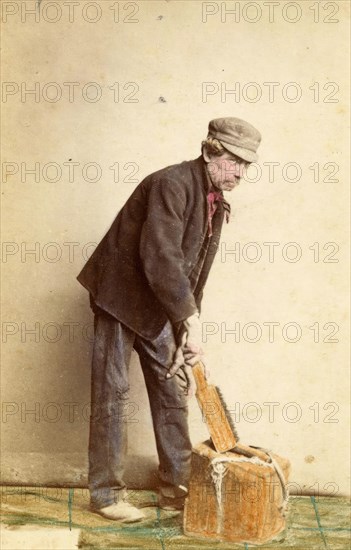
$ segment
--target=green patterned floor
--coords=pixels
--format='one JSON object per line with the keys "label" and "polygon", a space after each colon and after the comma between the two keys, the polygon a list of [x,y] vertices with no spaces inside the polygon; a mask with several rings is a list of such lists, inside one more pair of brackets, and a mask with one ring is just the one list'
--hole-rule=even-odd
{"label": "green patterned floor", "polygon": [[[166,512],[151,504],[156,501],[156,494],[149,491],[129,491],[129,501],[143,507],[147,519],[140,523],[127,525],[107,520],[89,511],[89,491],[81,489],[2,487],[2,505],[1,510],[2,522],[10,531],[21,526],[43,528],[65,528],[69,530],[79,529],[79,547],[94,549],[116,549],[172,550],[182,549],[186,550],[205,549],[247,549],[258,548],[252,545],[205,541],[187,537],[182,534],[182,515],[176,512]],[[350,503],[348,499],[342,498],[310,497],[291,497],[289,506],[288,525],[284,540],[259,546],[260,549],[291,548],[302,550],[350,550]]]}

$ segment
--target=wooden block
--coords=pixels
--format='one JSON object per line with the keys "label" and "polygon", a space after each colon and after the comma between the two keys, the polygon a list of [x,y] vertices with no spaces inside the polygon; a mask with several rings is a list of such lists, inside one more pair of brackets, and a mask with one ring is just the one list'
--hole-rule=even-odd
{"label": "wooden block", "polygon": [[[222,541],[243,542],[258,544],[271,540],[284,530],[286,526],[283,491],[281,482],[274,466],[255,457],[250,459],[232,451],[220,454],[215,451],[209,440],[198,445],[193,449],[189,492],[184,511],[184,531],[186,535],[218,540]],[[289,460],[271,454],[284,476],[287,483],[290,467]]]}

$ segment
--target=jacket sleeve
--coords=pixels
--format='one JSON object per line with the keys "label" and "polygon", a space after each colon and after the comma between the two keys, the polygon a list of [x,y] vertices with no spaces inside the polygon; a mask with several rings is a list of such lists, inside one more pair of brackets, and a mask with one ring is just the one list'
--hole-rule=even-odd
{"label": "jacket sleeve", "polygon": [[184,230],[184,216],[186,204],[186,192],[184,187],[180,182],[161,179],[153,182],[150,189],[148,201],[147,216],[142,229],[140,244],[140,255],[146,277],[155,295],[164,308],[171,322],[178,323],[196,312],[197,308],[188,277],[185,271],[185,261],[182,249],[182,242]]}

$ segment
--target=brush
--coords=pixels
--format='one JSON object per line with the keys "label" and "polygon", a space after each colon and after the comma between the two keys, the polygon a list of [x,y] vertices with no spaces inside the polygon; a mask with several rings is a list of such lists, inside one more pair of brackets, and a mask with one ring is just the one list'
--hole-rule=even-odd
{"label": "brush", "polygon": [[262,450],[241,443],[230,412],[227,407],[222,394],[219,388],[208,383],[204,373],[205,371],[203,364],[199,362],[193,366],[192,370],[196,384],[196,397],[209,431],[213,445],[218,453],[224,453],[228,451],[233,451],[249,458],[256,457],[266,462],[270,461],[270,457]]}

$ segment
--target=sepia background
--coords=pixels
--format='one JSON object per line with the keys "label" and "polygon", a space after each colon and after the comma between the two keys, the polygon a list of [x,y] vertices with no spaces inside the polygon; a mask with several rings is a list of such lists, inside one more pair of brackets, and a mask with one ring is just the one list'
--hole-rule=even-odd
{"label": "sepia background", "polygon": [[[228,198],[232,206],[232,220],[223,228],[222,243],[205,291],[202,314],[204,347],[212,382],[220,386],[243,442],[263,446],[292,460],[291,492],[341,494],[349,493],[348,266],[348,151],[347,74],[349,9],[346,2],[302,2],[278,2],[274,12],[263,2],[204,2],[198,1],[80,2],[43,2],[3,2],[3,134],[7,137],[2,154],[2,269],[3,273],[2,362],[2,469],[4,483],[86,485],[93,318],[86,293],[75,278],[133,189],[146,175],[167,165],[198,157],[210,118],[234,115],[250,122],[262,132],[259,164]],[[126,419],[129,423],[129,453],[128,482],[133,486],[151,486],[155,483],[156,451],[145,389],[136,353],[130,368],[132,395]],[[208,436],[194,397],[190,404],[190,426],[194,444]]]}

